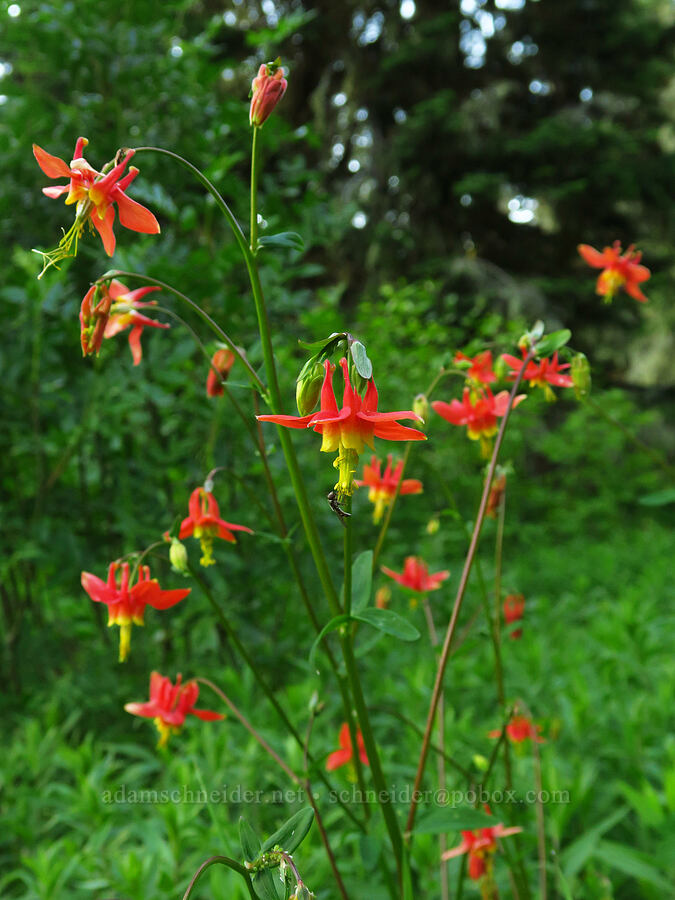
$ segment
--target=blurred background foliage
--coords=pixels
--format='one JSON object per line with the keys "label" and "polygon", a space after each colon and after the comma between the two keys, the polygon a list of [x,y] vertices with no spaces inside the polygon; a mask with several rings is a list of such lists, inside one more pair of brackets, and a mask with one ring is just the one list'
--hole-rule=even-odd
{"label": "blurred background foliage", "polygon": [[[173,753],[159,757],[150,728],[128,718],[122,704],[144,696],[150,669],[212,676],[250,709],[266,736],[299,763],[196,591],[184,604],[165,614],[149,612],[145,629],[134,629],[131,660],[118,668],[114,636],[78,586],[82,568],[103,576],[109,559],[150,544],[184,514],[189,492],[220,465],[215,491],[225,517],[265,533],[218,551],[220,566],[207,577],[299,722],[307,720],[306,702],[326,682],[310,675],[306,655],[311,633],[299,614],[284,555],[251,491],[267,508],[258,456],[250,452],[247,435],[227,403],[204,397],[205,365],[188,332],[144,333],[144,360],[137,369],[122,336],[106,343],[98,360],[80,359],[78,309],[89,283],[110,267],[140,271],[175,285],[198,302],[260,363],[255,316],[235,245],[213,205],[185,170],[148,151],[130,195],[151,207],[163,224],[159,238],[118,230],[118,251],[108,262],[94,237],[82,242],[77,260],[38,281],[39,261],[29,248],[50,248],[71,212],[39,192],[46,182],[31,154],[32,141],[68,160],[78,134],[89,137],[89,160],[100,168],[120,146],[166,146],[205,169],[245,224],[249,141],[246,97],[257,65],[280,54],[290,71],[287,97],[263,130],[262,233],[294,230],[305,238],[305,251],[264,250],[264,278],[289,410],[302,354],[296,343],[348,328],[367,344],[385,409],[406,407],[456,349],[510,351],[527,322],[572,328],[574,346],[592,359],[595,403],[662,457],[672,455],[675,193],[675,7],[669,0],[85,1],[0,3],[0,235],[5,252],[2,304],[1,563],[4,758],[0,764],[0,895],[35,899],[103,895],[151,899],[182,891],[196,865],[211,852],[236,852],[237,805],[133,806],[101,803],[102,791],[206,783],[266,789],[285,786],[238,727],[194,725],[173,742]],[[647,504],[669,484],[653,458],[601,415],[567,397],[550,406],[533,396],[519,411],[504,456],[511,462],[504,584],[529,600],[526,635],[507,662],[508,695],[523,698],[555,738],[543,752],[549,787],[570,790],[571,803],[545,810],[556,896],[590,898],[665,897],[675,855],[675,741],[670,734],[673,668],[667,506]],[[425,498],[405,498],[382,561],[397,570],[410,552],[459,575],[482,469],[474,447],[438,419],[409,473],[425,481]],[[448,731],[451,752],[468,765],[474,752],[489,753],[485,732],[498,724],[488,643],[478,627],[452,665]],[[600,247],[616,239],[640,246],[653,273],[645,307],[620,294],[609,308],[593,293],[595,274],[575,254],[580,240]],[[415,646],[399,648],[385,703],[419,721],[428,703],[428,655]],[[375,714],[389,770],[399,785],[412,778],[417,736],[384,710]],[[379,896],[367,853],[334,810],[328,814],[343,865],[358,895]],[[333,478],[310,438],[296,441],[330,552],[341,536],[324,498]],[[393,671],[392,649],[385,640],[369,646],[362,662],[375,706],[378,671]],[[317,756],[334,749],[341,713],[332,694],[314,737]],[[426,896],[436,896],[435,840],[420,838],[417,873]],[[329,875],[316,835],[304,848],[314,890],[327,897]],[[290,522],[295,505],[272,428],[265,434]],[[271,833],[289,808],[263,805],[246,815]],[[365,497],[356,497],[358,540],[374,539]],[[232,879],[215,870],[209,878],[213,897],[238,896]],[[242,373],[232,370],[233,391],[252,409]],[[163,552],[153,558],[153,570],[173,584]],[[482,565],[491,577],[491,526],[487,529]],[[297,530],[293,537],[310,580],[314,575]],[[447,399],[459,391],[446,381],[437,394]],[[424,526],[435,513],[441,519],[436,535]],[[445,593],[436,608],[442,620],[451,600]],[[517,777],[532,778],[524,758]]]}

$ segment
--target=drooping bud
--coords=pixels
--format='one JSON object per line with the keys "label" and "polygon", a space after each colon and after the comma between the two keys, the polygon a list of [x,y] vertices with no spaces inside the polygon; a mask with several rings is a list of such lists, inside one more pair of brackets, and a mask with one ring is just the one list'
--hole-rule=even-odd
{"label": "drooping bud", "polygon": [[250,125],[260,128],[264,123],[282,98],[287,88],[287,83],[279,58],[273,62],[261,65],[258,71],[258,75],[253,79],[251,90]]}
{"label": "drooping bud", "polygon": [[212,397],[223,395],[224,391],[223,384],[227,379],[235,360],[235,354],[230,350],[226,348],[220,348],[215,351],[212,357],[206,384],[206,392],[207,396]]}
{"label": "drooping bud", "polygon": [[506,474],[503,469],[499,469],[492,481],[488,498],[485,515],[490,518],[496,518],[500,506],[506,489]]}
{"label": "drooping bud", "polygon": [[319,398],[325,373],[324,367],[318,362],[310,360],[310,364],[304,366],[298,378],[296,386],[296,400],[298,412],[302,416],[311,414],[313,411]]}
{"label": "drooping bud", "polygon": [[579,400],[583,400],[590,394],[591,386],[591,369],[587,358],[584,354],[579,352],[573,358],[571,364],[571,374],[575,396]]}
{"label": "drooping bud", "polygon": [[307,886],[301,881],[299,881],[296,886],[295,891],[291,896],[290,900],[315,900],[315,894],[307,888]]}
{"label": "drooping bud", "polygon": [[421,393],[414,398],[413,405],[413,411],[421,418],[420,430],[425,430],[429,417],[429,410],[430,408],[428,399],[426,395]]}
{"label": "drooping bud", "polygon": [[188,562],[188,555],[185,545],[175,537],[171,539],[171,545],[169,551],[169,557],[173,570],[178,573],[185,575],[189,575]]}
{"label": "drooping bud", "polygon": [[440,528],[440,521],[438,517],[434,515],[427,523],[425,530],[428,535],[432,535],[437,533]]}

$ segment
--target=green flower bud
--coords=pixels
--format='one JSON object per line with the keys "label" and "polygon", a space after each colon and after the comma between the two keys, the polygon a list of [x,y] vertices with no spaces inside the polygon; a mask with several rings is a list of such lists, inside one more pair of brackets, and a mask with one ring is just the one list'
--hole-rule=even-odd
{"label": "green flower bud", "polygon": [[188,555],[184,544],[180,542],[177,538],[172,538],[169,553],[170,562],[174,571],[184,575],[189,575],[188,562]]}
{"label": "green flower bud", "polygon": [[305,366],[302,371],[298,379],[296,386],[296,400],[298,412],[302,416],[311,414],[315,407],[319,398],[324,377],[324,367],[318,362],[309,367]]}
{"label": "green flower bud", "polygon": [[590,365],[586,357],[583,353],[578,353],[573,358],[571,364],[571,374],[575,395],[578,400],[583,400],[590,394],[591,386],[591,370]]}
{"label": "green flower bud", "polygon": [[421,393],[414,398],[413,405],[413,411],[420,417],[422,426],[427,426],[429,416],[429,401],[425,394]]}

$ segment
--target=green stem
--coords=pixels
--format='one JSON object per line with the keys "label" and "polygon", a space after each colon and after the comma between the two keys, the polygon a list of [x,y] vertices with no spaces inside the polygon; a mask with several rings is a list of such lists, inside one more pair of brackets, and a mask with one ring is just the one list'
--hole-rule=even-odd
{"label": "green stem", "polygon": [[206,860],[198,869],[193,876],[183,897],[183,900],[188,900],[198,880],[205,871],[212,866],[218,864],[222,864],[231,869],[244,878],[249,895],[252,900],[258,900],[257,896],[254,890],[250,876],[246,868],[235,860],[225,856],[213,856]]}
{"label": "green stem", "polygon": [[436,675],[413,791],[411,804],[406,825],[406,833],[412,833],[420,789],[428,754],[430,740],[439,700],[443,685],[443,680],[461,607],[478,544],[487,506],[490,488],[496,467],[498,456],[516,395],[523,373],[533,354],[530,349],[514,382],[505,413],[502,419],[495,443],[471,540],[446,634]]}
{"label": "green stem", "polygon": [[143,152],[153,152],[168,156],[177,161],[191,172],[213,197],[218,207],[225,217],[232,230],[241,251],[245,258],[250,254],[246,239],[236,218],[226,202],[209,179],[200,170],[187,160],[174,152],[162,148],[149,146],[134,148],[136,153]]}
{"label": "green stem", "polygon": [[250,252],[254,257],[257,255],[258,243],[257,182],[259,148],[258,139],[259,128],[254,125],[252,140],[251,165],[250,194]]}

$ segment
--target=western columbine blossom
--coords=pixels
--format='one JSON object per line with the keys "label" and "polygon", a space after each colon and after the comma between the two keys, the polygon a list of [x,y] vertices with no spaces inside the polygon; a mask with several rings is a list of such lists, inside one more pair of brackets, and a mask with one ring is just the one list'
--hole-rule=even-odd
{"label": "western columbine blossom", "polygon": [[175,686],[170,679],[155,671],[150,676],[150,699],[146,703],[125,703],[125,710],[134,715],[153,719],[160,734],[159,747],[165,746],[171,734],[179,732],[185,721],[187,715],[192,715],[204,721],[222,720],[226,717],[220,713],[194,708],[199,694],[199,685],[194,681],[189,681],[182,685],[182,676],[178,674]]}
{"label": "western columbine blossom", "polygon": [[213,540],[217,538],[230,542],[237,542],[232,531],[241,531],[253,534],[252,530],[248,527],[227,522],[221,519],[218,505],[213,494],[202,487],[198,487],[191,494],[188,505],[189,515],[182,521],[178,537],[181,540],[192,535],[199,540],[202,552],[201,565],[206,566],[216,564],[213,555]]}
{"label": "western columbine blossom", "polygon": [[[153,306],[153,302],[139,303],[140,298],[153,291],[159,290],[159,287],[145,287],[130,291],[120,282],[114,279],[109,282],[97,283],[92,286],[83,299],[80,311],[81,343],[84,356],[99,353],[103,338],[108,338],[134,323],[123,324],[123,316],[131,316],[134,307]],[[149,324],[153,327],[168,328],[169,326],[154,322],[146,317],[136,314],[135,327],[129,337],[129,341],[136,365],[141,359],[140,335],[144,326]],[[111,314],[116,323],[108,330]],[[124,314],[118,311],[124,309]]]}
{"label": "western columbine blossom", "polygon": [[[539,387],[543,389],[548,400],[554,400],[555,396],[548,385],[568,388],[573,387],[573,381],[571,375],[563,374],[563,370],[571,368],[569,363],[562,364],[558,363],[558,354],[556,351],[551,359],[545,358],[537,362],[530,360],[524,368],[523,379],[528,381],[531,387]],[[507,376],[509,380],[515,380],[524,365],[524,360],[508,354],[503,354],[502,359],[513,371]]]}
{"label": "western columbine blossom", "polygon": [[381,461],[374,455],[370,464],[364,466],[363,480],[354,481],[357,487],[367,486],[369,490],[368,499],[374,505],[373,520],[375,524],[379,522],[386,507],[391,503],[400,481],[400,494],[420,494],[424,489],[421,481],[414,479],[405,479],[401,482],[401,478],[403,470],[403,460],[399,461],[392,470],[392,456],[390,453],[387,458],[387,464],[383,474],[381,470]]}
{"label": "western columbine blossom", "polygon": [[108,607],[108,626],[120,625],[120,637],[119,662],[124,661],[128,657],[132,624],[144,626],[144,612],[147,605],[159,610],[169,609],[190,594],[190,589],[161,590],[158,581],[150,577],[150,570],[148,566],[139,566],[136,582],[130,587],[130,567],[128,562],[122,563],[114,562],[109,565],[107,582],[88,572],[82,572],[81,585],[93,601],[105,603]]}
{"label": "western columbine blossom", "polygon": [[615,241],[611,247],[605,247],[601,253],[585,243],[578,245],[578,251],[587,264],[595,268],[599,268],[603,270],[598,278],[596,286],[596,293],[605,298],[605,302],[611,302],[615,293],[622,287],[632,297],[641,302],[646,302],[648,298],[644,294],[639,285],[650,278],[651,272],[647,267],[639,264],[642,256],[641,251],[634,251],[634,245],[630,245],[622,256],[620,241]]}
{"label": "western columbine blossom", "polygon": [[[467,426],[469,439],[480,441],[482,456],[488,456],[491,448],[491,439],[498,430],[497,419],[505,415],[509,401],[509,393],[505,390],[494,396],[489,387],[472,392],[466,387],[463,392],[462,401],[454,399],[449,403],[442,401],[432,401],[432,406],[438,414],[452,424]],[[519,395],[514,398],[513,405],[514,409],[527,395]]]}
{"label": "western columbine blossom", "polygon": [[[486,876],[491,880],[492,872],[492,856],[497,848],[497,839],[507,837],[522,831],[520,827],[505,828],[501,823],[494,826],[468,831],[462,831],[462,842],[458,846],[443,853],[442,859],[447,860],[468,853],[469,858],[468,873],[471,880],[479,880]],[[486,807],[486,812],[490,812]]]}
{"label": "western columbine blossom", "polygon": [[48,153],[37,145],[33,144],[33,152],[40,168],[50,178],[69,178],[68,184],[44,188],[43,193],[54,199],[67,194],[65,204],[76,204],[76,218],[69,231],[65,233],[56,250],[41,254],[45,261],[44,270],[64,258],[76,255],[78,242],[87,222],[99,233],[106,253],[111,257],[116,246],[113,228],[116,204],[119,212],[120,223],[126,228],[138,232],[154,234],[160,232],[160,227],[154,215],[145,207],[128,197],[125,192],[140,171],[132,166],[124,177],[123,172],[136,151],[128,150],[123,159],[104,174],[94,169],[83,157],[83,151],[89,142],[80,136],[77,141],[73,159],[69,165],[63,160]]}
{"label": "western columbine blossom", "polygon": [[447,569],[434,574],[430,574],[426,563],[420,557],[410,556],[405,559],[403,573],[398,573],[386,567],[381,567],[383,572],[402,586],[418,594],[424,594],[428,592],[440,589],[442,582],[451,576]]}
{"label": "western columbine blossom", "polygon": [[[346,721],[341,727],[339,734],[339,742],[340,748],[329,755],[326,764],[326,770],[332,771],[346,764],[351,764],[353,769],[353,747],[349,727]],[[370,765],[366,752],[361,731],[359,728],[357,731],[357,742],[359,757],[361,761],[364,765]]]}
{"label": "western columbine blossom", "polygon": [[491,485],[487,503],[485,515],[491,518],[496,518],[498,511],[503,499],[506,488],[506,474],[502,469],[494,477]]}
{"label": "western columbine blossom", "polygon": [[365,394],[363,398],[353,389],[349,377],[347,360],[343,357],[340,361],[344,379],[343,408],[338,408],[332,382],[335,367],[327,359],[324,364],[325,373],[321,394],[321,408],[317,413],[303,416],[281,415],[260,415],[257,419],[288,427],[301,429],[310,428],[322,435],[321,452],[339,452],[334,465],[339,468],[340,477],[335,489],[340,499],[351,494],[353,490],[353,478],[358,460],[366,444],[374,450],[374,437],[390,440],[426,440],[426,435],[416,429],[401,425],[396,419],[408,419],[419,421],[419,417],[412,410],[384,413],[377,412],[378,402],[378,392],[373,378],[369,379]]}
{"label": "western columbine blossom", "polygon": [[223,383],[227,380],[230,371],[235,361],[235,354],[230,350],[226,348],[220,348],[215,351],[212,357],[207,377],[206,388],[206,393],[208,397],[213,397],[223,395],[224,391]]}
{"label": "western columbine blossom", "polygon": [[[545,739],[540,736],[541,726],[533,723],[527,716],[520,714],[514,714],[506,727],[506,734],[511,743],[520,744],[526,740],[530,739],[538,743],[544,743]],[[496,729],[488,733],[489,738],[499,738],[502,734],[502,729]]]}
{"label": "western columbine blossom", "polygon": [[287,88],[287,82],[279,60],[260,65],[257,76],[253,79],[251,88],[250,125],[257,127],[261,127],[267,119],[283,96]]}
{"label": "western columbine blossom", "polygon": [[492,358],[492,354],[489,350],[478,353],[474,358],[465,355],[460,352],[456,353],[453,363],[462,365],[468,362],[470,365],[466,370],[466,376],[469,380],[477,383],[486,384],[494,383],[497,379],[492,367],[493,362]]}
{"label": "western columbine blossom", "polygon": [[[503,604],[503,609],[505,622],[510,625],[523,619],[525,607],[525,599],[523,594],[510,594],[505,597]],[[518,628],[509,633],[512,639],[519,639],[522,635],[522,628]]]}
{"label": "western columbine blossom", "polygon": [[148,327],[166,329],[170,328],[170,324],[158,322],[142,314],[137,310],[156,306],[156,301],[141,301],[140,298],[152,291],[161,289],[157,287],[145,287],[130,291],[120,282],[113,280],[110,284],[109,292],[114,301],[104,331],[104,338],[109,339],[130,327],[128,340],[135,366],[139,365],[142,358],[141,336],[144,328]]}

